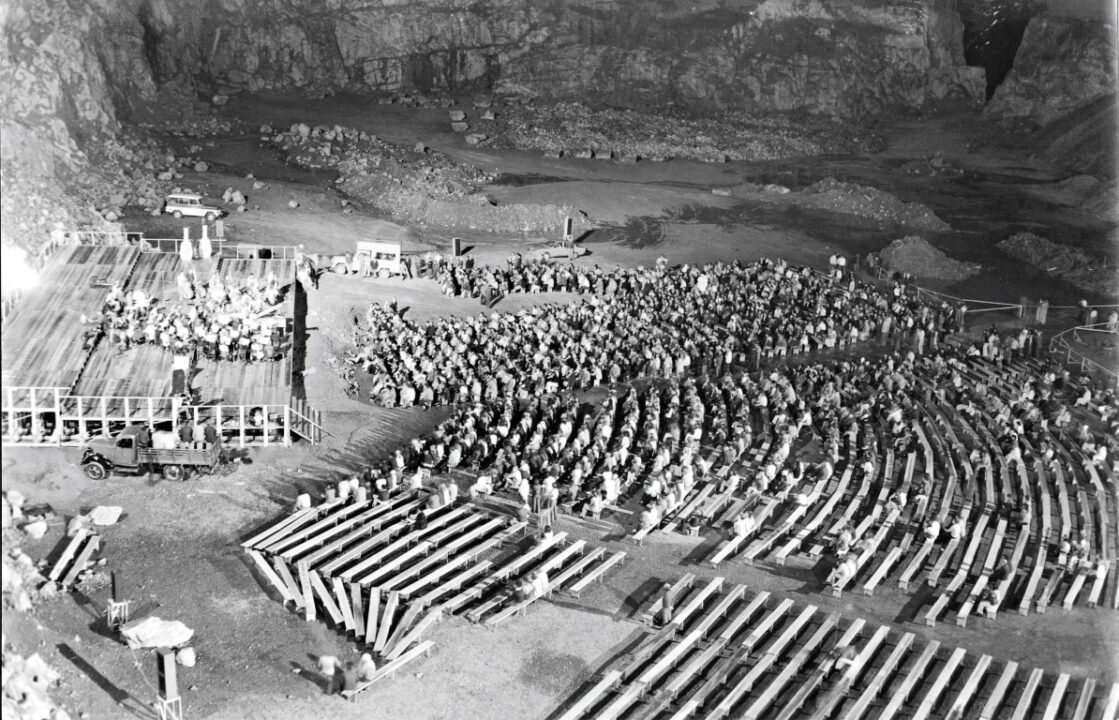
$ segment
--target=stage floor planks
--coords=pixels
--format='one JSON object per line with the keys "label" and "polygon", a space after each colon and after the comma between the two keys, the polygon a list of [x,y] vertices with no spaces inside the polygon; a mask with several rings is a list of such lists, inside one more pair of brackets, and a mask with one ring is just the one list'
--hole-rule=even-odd
{"label": "stage floor planks", "polygon": [[2,338],[4,361],[3,385],[7,386],[74,387],[90,354],[82,347],[84,329],[80,321],[81,314],[92,316],[98,313],[108,290],[107,284],[126,282],[141,252],[132,247],[80,245],[61,249],[41,279],[39,286],[25,296],[4,326]]}
{"label": "stage floor planks", "polygon": [[256,404],[287,405],[291,397],[291,358],[289,353],[280,361],[257,363],[200,360],[197,367],[199,371],[194,377],[191,384],[196,390],[203,404]]}
{"label": "stage floor planks", "polygon": [[148,397],[166,397],[171,394],[172,354],[155,345],[138,345],[125,352],[121,352],[116,345],[104,337],[91,357],[81,378],[72,394],[81,396]]}
{"label": "stage floor planks", "polygon": [[[120,284],[127,290],[142,290],[157,302],[171,304],[179,302],[175,279],[184,268],[178,253],[142,253],[131,247],[74,246],[60,251],[43,277],[41,285],[26,297],[4,326],[4,386],[65,387],[78,397],[167,397],[171,394],[172,354],[154,346],[140,345],[122,353],[105,337],[92,353],[82,349],[81,313],[92,316],[99,312],[109,286],[90,287],[91,280]],[[285,405],[291,400],[291,350],[280,361],[260,363],[215,362],[200,358],[190,385],[198,391],[203,403]],[[220,258],[214,273],[237,287],[250,273],[263,282],[272,271],[286,288],[284,299],[275,312],[288,318],[289,329],[294,318],[295,262],[291,260]]]}

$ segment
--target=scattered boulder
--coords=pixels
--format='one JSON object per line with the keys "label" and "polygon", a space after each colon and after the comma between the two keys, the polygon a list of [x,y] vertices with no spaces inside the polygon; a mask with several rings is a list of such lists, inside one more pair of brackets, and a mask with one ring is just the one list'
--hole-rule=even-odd
{"label": "scattered boulder", "polygon": [[492,121],[496,119],[495,113],[491,110],[487,110],[483,112],[482,117],[483,120]]}
{"label": "scattered boulder", "polygon": [[464,111],[460,110],[451,110],[448,114],[451,122],[461,122],[466,119],[466,115]]}
{"label": "scattered boulder", "polygon": [[157,179],[161,181],[171,181],[174,177],[174,172],[171,170],[165,170],[157,174]]}
{"label": "scattered boulder", "polygon": [[196,172],[203,173],[207,172],[209,168],[209,164],[204,161],[200,161],[195,163],[193,167]]}
{"label": "scattered boulder", "polygon": [[465,140],[467,144],[472,145],[477,145],[485,141],[488,137],[484,134],[478,133],[473,133],[465,136]]}
{"label": "scattered boulder", "polygon": [[300,205],[299,201],[293,200],[289,200],[288,204],[287,204],[290,209],[294,209],[298,208]]}
{"label": "scattered boulder", "polygon": [[453,131],[459,133],[465,133],[469,129],[469,125],[465,122],[452,122],[451,125]]}
{"label": "scattered boulder", "polygon": [[89,513],[90,518],[94,525],[103,526],[108,526],[116,524],[123,512],[123,508],[119,506],[97,506]]}
{"label": "scattered boulder", "polygon": [[229,96],[222,94],[215,94],[211,99],[212,104],[216,106],[223,106],[227,104],[229,100]]}

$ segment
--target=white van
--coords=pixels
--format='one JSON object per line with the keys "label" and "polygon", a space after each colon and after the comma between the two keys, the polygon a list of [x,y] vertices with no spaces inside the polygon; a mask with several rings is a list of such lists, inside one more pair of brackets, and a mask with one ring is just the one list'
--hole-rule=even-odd
{"label": "white van", "polygon": [[175,193],[166,196],[163,212],[172,214],[176,219],[185,216],[201,217],[209,221],[213,221],[222,215],[222,211],[219,207],[204,204],[202,195],[183,193]]}

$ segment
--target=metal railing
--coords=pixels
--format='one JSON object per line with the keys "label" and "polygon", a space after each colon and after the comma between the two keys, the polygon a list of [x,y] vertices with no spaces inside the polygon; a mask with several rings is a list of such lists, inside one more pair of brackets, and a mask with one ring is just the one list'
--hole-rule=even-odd
{"label": "metal railing", "polygon": [[1100,374],[1107,378],[1119,388],[1119,371],[1115,366],[1109,368],[1075,349],[1070,342],[1070,338],[1083,342],[1080,336],[1080,332],[1091,333],[1101,333],[1119,339],[1119,335],[1115,330],[1108,327],[1108,323],[1096,323],[1096,324],[1076,326],[1054,335],[1049,344],[1049,350],[1052,355],[1059,357],[1064,354],[1063,362],[1067,365],[1078,366],[1082,372]]}

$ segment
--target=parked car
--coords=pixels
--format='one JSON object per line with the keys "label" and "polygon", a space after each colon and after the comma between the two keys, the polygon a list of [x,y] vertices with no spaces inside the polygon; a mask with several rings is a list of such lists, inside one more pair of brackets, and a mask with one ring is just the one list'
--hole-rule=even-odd
{"label": "parked car", "polygon": [[187,193],[174,193],[166,196],[163,212],[171,214],[177,219],[185,216],[205,218],[209,222],[215,220],[224,213],[220,208],[203,202],[204,198],[200,195]]}

